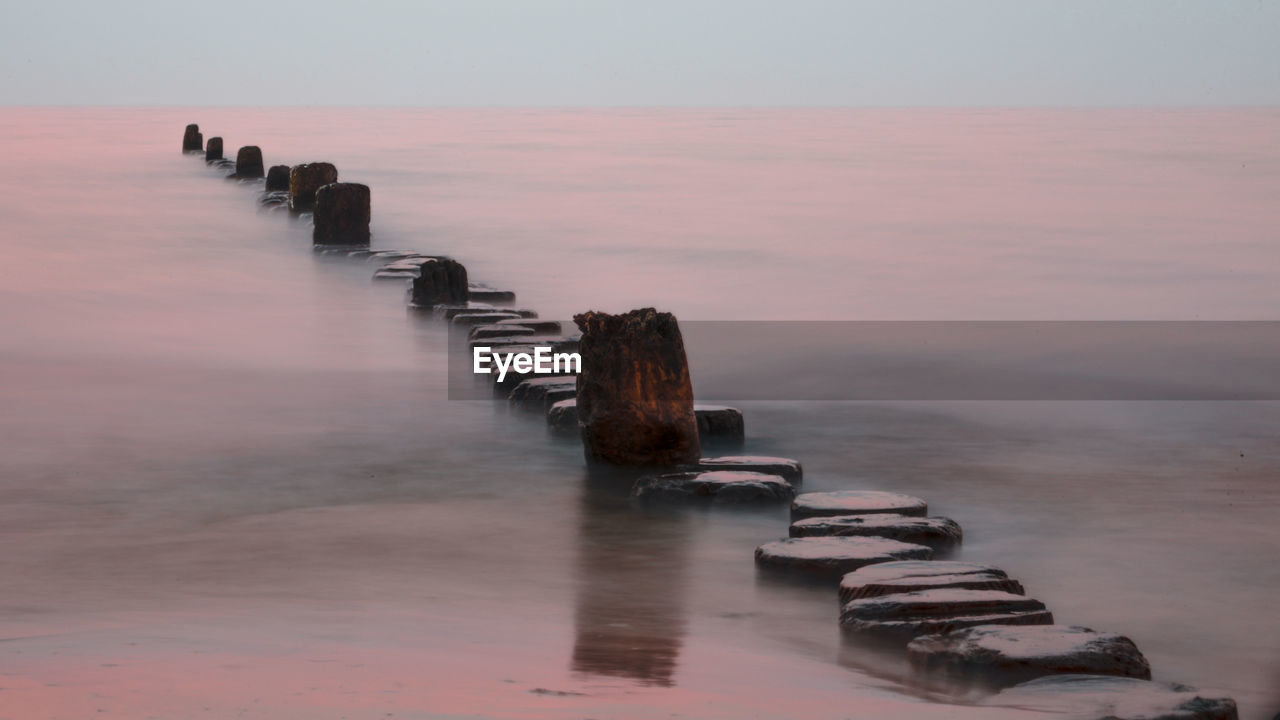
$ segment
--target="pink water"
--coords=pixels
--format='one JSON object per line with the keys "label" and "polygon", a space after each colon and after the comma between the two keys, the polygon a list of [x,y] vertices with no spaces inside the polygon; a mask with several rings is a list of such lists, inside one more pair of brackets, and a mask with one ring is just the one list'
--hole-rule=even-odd
{"label": "pink water", "polygon": [[[400,288],[370,283],[371,265],[314,259],[306,225],[256,210],[254,189],[227,182],[177,148],[184,124],[262,149],[268,164],[326,160],[373,189],[375,245],[454,254],[479,280],[514,289],[545,317],[654,304],[687,319],[1275,319],[1279,308],[1280,110],[556,111],[547,110],[7,109],[0,112],[0,243],[0,542],[0,718],[680,717],[1001,717],[1027,713],[960,706],[911,690],[893,667],[842,648],[830,592],[756,582],[750,550],[785,533],[785,513],[643,516],[585,484],[579,449],[487,404],[445,401],[445,333],[405,316]],[[1268,718],[1280,708],[1280,621],[1275,613],[1280,410],[1274,403],[747,403],[748,451],[801,458],[810,490],[858,487],[911,491],[966,527],[965,559],[1002,564],[1065,622],[1130,634],[1151,660],[1156,676],[1238,698],[1245,718]]]}

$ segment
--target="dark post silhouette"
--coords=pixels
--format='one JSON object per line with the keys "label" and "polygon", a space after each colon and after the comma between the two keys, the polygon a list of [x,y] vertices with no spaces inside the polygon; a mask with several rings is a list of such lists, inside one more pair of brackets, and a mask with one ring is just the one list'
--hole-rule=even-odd
{"label": "dark post silhouette", "polygon": [[277,165],[270,168],[266,173],[265,191],[269,192],[284,191],[289,191],[289,183],[290,167],[286,165]]}
{"label": "dark post silhouette", "polygon": [[203,151],[203,137],[200,132],[197,124],[190,124],[186,126],[183,142],[183,151],[187,153],[197,153]]}
{"label": "dark post silhouette", "polygon": [[317,245],[368,245],[370,241],[370,221],[371,217],[370,190],[367,185],[352,183],[331,183],[318,189],[315,194],[313,243]]}
{"label": "dark post silhouette", "polygon": [[460,263],[450,258],[432,258],[426,260],[420,265],[419,276],[414,279],[412,289],[412,301],[414,305],[425,307],[443,304],[462,304],[468,301],[468,280],[466,268]]}
{"label": "dark post silhouette", "polygon": [[290,209],[295,212],[303,212],[311,210],[314,205],[316,191],[321,187],[338,181],[338,172],[335,166],[329,163],[322,162],[299,164],[291,168],[289,181]]}
{"label": "dark post silhouette", "polygon": [[673,315],[646,308],[619,315],[590,311],[573,317],[582,332],[579,349],[582,359],[582,371],[577,380],[577,406],[587,462],[629,466],[671,466],[695,463],[700,459],[698,430],[693,405],[693,394],[681,332]]}
{"label": "dark post silhouette", "polygon": [[262,153],[258,146],[245,146],[240,148],[237,154],[234,178],[261,178],[264,174]]}
{"label": "dark post silhouette", "polygon": [[214,161],[223,159],[223,141],[221,137],[213,137],[208,140],[206,147],[206,161]]}

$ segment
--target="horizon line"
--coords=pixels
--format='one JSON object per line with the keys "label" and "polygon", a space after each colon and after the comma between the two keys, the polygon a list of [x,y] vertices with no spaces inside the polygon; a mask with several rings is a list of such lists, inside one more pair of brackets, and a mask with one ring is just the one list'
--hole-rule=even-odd
{"label": "horizon line", "polygon": [[1280,104],[1246,104],[1242,103],[1198,104],[1157,103],[1151,104],[924,104],[713,104],[704,105],[692,104],[473,104],[306,104],[293,103],[273,104],[198,104],[162,103],[111,104],[89,103],[53,103],[25,104],[0,102],[1,109],[92,109],[96,108],[127,109],[139,108],[170,109],[202,108],[207,109],[423,109],[443,110],[464,109],[573,109],[596,110],[659,109],[734,110],[1040,110],[1280,110]]}

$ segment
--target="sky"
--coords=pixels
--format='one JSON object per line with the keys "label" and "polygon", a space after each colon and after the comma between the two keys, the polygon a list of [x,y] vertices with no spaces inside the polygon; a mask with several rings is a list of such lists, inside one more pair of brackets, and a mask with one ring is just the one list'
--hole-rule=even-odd
{"label": "sky", "polygon": [[777,106],[1037,106],[1280,105],[1280,0],[611,0],[334,0],[189,3],[167,0],[0,0],[0,105]]}

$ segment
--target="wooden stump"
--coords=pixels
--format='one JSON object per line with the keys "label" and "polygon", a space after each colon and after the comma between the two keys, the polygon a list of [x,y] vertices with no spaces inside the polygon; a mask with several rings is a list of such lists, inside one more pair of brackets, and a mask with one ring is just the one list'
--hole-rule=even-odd
{"label": "wooden stump", "polygon": [[367,185],[352,183],[333,183],[317,189],[314,207],[314,220],[313,241],[314,245],[368,245],[370,241],[370,222],[371,216],[370,191]]}
{"label": "wooden stump", "polygon": [[579,345],[583,370],[579,377],[577,404],[587,462],[629,466],[674,466],[698,462],[700,455],[698,432],[693,405],[693,394],[681,332],[673,315],[646,308],[618,315],[590,311],[573,318],[583,334]]}
{"label": "wooden stump", "polygon": [[203,137],[200,132],[197,124],[190,124],[186,126],[183,141],[183,152],[190,153],[196,153],[201,152],[204,148]]}
{"label": "wooden stump", "polygon": [[323,186],[338,182],[338,172],[335,166],[329,163],[318,162],[301,164],[291,168],[289,177],[290,209],[295,212],[304,212],[312,210],[314,206],[316,191]]}
{"label": "wooden stump", "polygon": [[237,154],[234,177],[247,179],[260,178],[264,176],[263,158],[260,148],[256,146],[245,146],[240,148]]}

